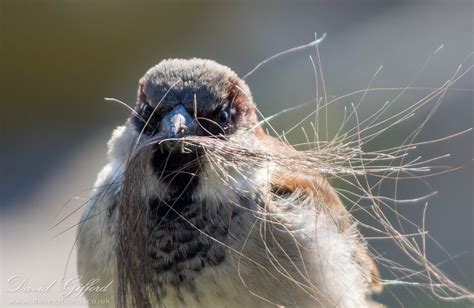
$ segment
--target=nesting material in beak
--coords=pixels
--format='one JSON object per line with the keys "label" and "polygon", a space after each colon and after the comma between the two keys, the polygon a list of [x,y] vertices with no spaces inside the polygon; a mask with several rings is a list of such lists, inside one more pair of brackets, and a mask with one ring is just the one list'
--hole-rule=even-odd
{"label": "nesting material in beak", "polygon": [[173,151],[173,152],[178,150],[183,153],[188,153],[193,152],[184,146],[185,145],[180,143],[175,140],[185,136],[194,135],[196,132],[197,125],[196,123],[183,105],[180,104],[172,109],[171,111],[164,116],[161,122],[159,129],[159,133],[169,139],[162,143],[160,147],[162,152],[164,151],[163,146],[169,151]]}

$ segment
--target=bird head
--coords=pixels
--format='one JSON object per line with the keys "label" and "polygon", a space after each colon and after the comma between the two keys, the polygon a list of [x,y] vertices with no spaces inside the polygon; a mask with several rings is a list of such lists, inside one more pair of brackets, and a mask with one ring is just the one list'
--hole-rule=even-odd
{"label": "bird head", "polygon": [[149,69],[139,81],[137,102],[125,126],[118,128],[109,143],[111,158],[117,160],[122,164],[129,165],[130,157],[144,148],[153,150],[150,156],[140,161],[150,161],[153,172],[166,187],[177,191],[184,190],[182,186],[197,180],[195,176],[206,168],[206,162],[201,158],[205,151],[204,146],[206,142],[225,143],[232,140],[241,146],[247,142],[253,142],[264,135],[257,118],[255,106],[248,85],[229,68],[210,60],[194,59],[168,59]]}
{"label": "bird head", "polygon": [[[257,126],[257,118],[255,112],[255,106],[248,86],[230,69],[213,61],[193,58],[188,60],[182,59],[164,60],[146,72],[139,82],[137,102],[131,120],[137,132],[146,137],[152,137],[169,145],[183,137],[190,136],[204,136],[224,138],[242,128],[251,128]],[[167,148],[172,151],[172,146]]]}

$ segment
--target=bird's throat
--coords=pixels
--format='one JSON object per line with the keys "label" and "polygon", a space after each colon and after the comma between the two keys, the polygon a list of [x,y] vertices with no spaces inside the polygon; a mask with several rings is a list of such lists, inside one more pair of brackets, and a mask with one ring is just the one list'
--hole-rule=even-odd
{"label": "bird's throat", "polygon": [[163,184],[167,185],[170,193],[174,195],[176,194],[181,195],[192,193],[198,182],[199,178],[199,174],[201,167],[201,159],[202,153],[199,149],[195,149],[184,151],[182,151],[177,147],[171,151],[169,148],[157,147],[154,152],[151,163],[155,174]]}

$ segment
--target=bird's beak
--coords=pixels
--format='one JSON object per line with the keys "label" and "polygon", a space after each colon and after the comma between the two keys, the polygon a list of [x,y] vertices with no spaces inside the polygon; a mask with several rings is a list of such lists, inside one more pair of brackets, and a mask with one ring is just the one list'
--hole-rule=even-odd
{"label": "bird's beak", "polygon": [[174,108],[168,113],[164,116],[160,124],[159,131],[165,135],[169,138],[178,138],[187,135],[193,134],[196,125],[194,120],[184,107],[183,105],[179,105]]}

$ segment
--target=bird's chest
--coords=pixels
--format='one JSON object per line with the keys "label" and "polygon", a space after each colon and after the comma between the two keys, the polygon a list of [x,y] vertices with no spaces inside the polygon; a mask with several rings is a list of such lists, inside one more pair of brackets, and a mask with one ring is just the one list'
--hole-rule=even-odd
{"label": "bird's chest", "polygon": [[[251,230],[255,223],[253,213],[248,210],[251,206],[247,198],[238,201],[238,206],[232,203],[218,204],[214,202],[202,203],[185,202],[181,200],[164,205],[158,203],[152,210],[149,221],[149,255],[154,276],[153,289],[159,292],[149,297],[158,301],[156,306],[175,307],[252,307],[262,303],[257,297],[249,296],[248,286],[240,280],[250,281],[249,277],[257,269],[248,264],[259,263],[258,257],[256,263],[247,250],[251,245],[252,251],[257,251]],[[259,232],[257,227],[254,232]]]}
{"label": "bird's chest", "polygon": [[229,212],[224,206],[214,205],[211,209],[207,204],[194,202],[189,198],[182,197],[166,202],[155,200],[150,200],[150,213],[148,221],[148,254],[154,279],[154,285],[159,288],[160,298],[165,298],[172,293],[174,297],[183,299],[197,292],[196,280],[208,274],[209,270],[212,271],[222,266],[227,256],[225,247],[228,242],[229,222],[235,213]]}

